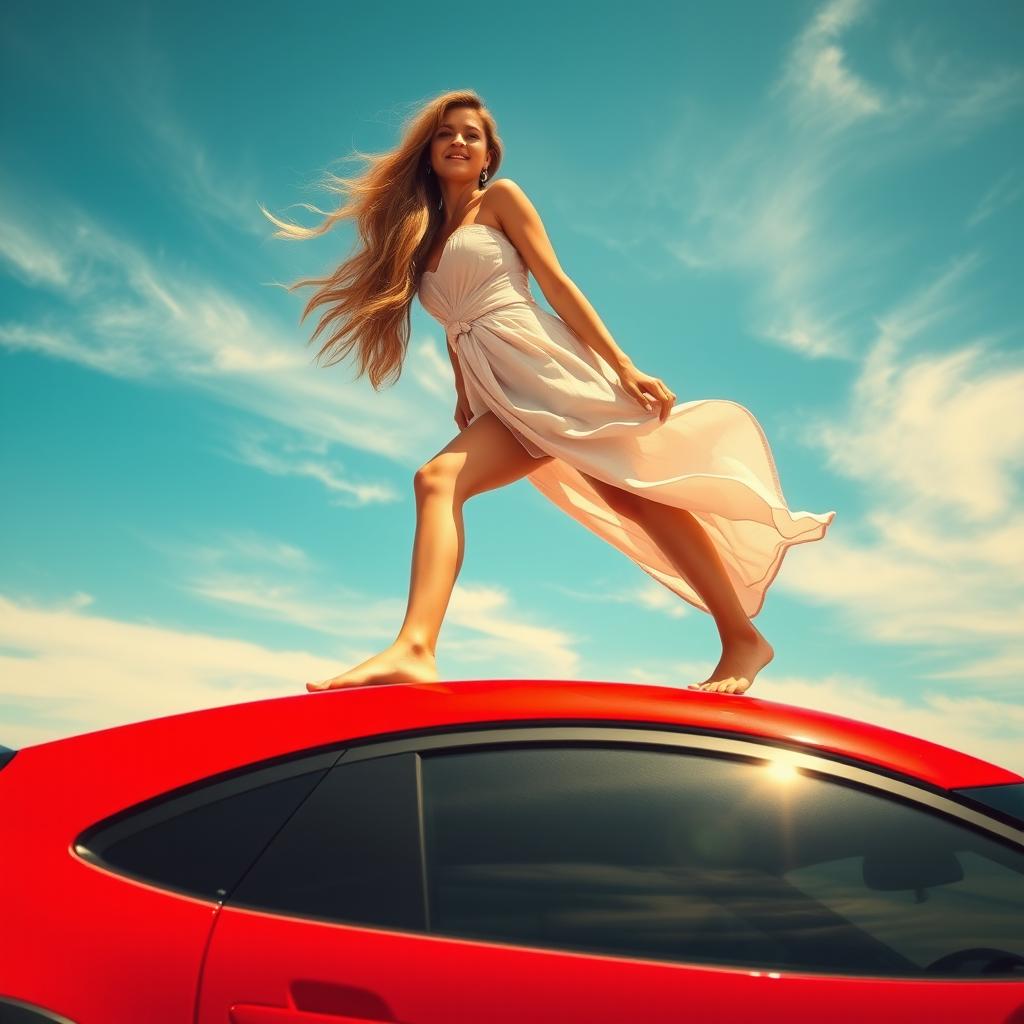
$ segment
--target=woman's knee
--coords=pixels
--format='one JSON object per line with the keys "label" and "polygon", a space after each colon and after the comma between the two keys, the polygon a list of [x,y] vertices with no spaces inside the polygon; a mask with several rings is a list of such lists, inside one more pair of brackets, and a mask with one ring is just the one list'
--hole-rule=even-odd
{"label": "woman's knee", "polygon": [[414,475],[414,490],[418,498],[422,498],[437,494],[451,495],[455,492],[461,459],[451,454],[442,454],[433,457],[419,468]]}
{"label": "woman's knee", "polygon": [[479,416],[447,445],[416,472],[415,483],[417,495],[426,496],[440,492],[462,503],[476,495],[514,482],[552,460],[551,455],[533,459],[522,444],[493,412],[489,411]]}

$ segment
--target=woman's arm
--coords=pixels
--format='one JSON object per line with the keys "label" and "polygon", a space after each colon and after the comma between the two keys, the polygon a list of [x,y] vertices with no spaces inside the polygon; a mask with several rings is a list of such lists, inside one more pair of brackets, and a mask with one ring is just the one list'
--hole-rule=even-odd
{"label": "woman's arm", "polygon": [[581,291],[561,268],[537,212],[523,191],[515,182],[504,178],[497,181],[486,190],[493,195],[493,204],[503,230],[519,251],[550,304],[579,339],[602,357],[618,376],[620,385],[645,409],[652,411],[655,403],[660,404],[659,418],[663,423],[670,414],[676,396],[660,379],[640,371],[619,347]]}
{"label": "woman's arm", "polygon": [[504,231],[519,251],[550,305],[582,341],[602,356],[617,372],[633,366],[632,361],[617,344],[590,303],[569,276],[562,270],[539,215],[530,200],[516,183],[502,177],[488,188]]}
{"label": "woman's arm", "polygon": [[572,279],[567,277],[553,289],[553,294],[544,293],[554,310],[573,330],[582,341],[601,355],[618,373],[633,365],[629,357],[617,344],[589,302]]}
{"label": "woman's arm", "polygon": [[451,363],[454,371],[457,394],[461,397],[465,395],[464,384],[458,358],[452,346],[449,341],[447,348]]}

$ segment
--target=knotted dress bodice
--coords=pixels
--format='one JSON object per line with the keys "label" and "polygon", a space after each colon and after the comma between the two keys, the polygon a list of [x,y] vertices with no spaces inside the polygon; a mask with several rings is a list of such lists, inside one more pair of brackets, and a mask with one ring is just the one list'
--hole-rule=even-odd
{"label": "knotted dress bodice", "polygon": [[490,225],[476,222],[458,226],[447,239],[435,272],[425,271],[421,278],[420,299],[425,309],[444,326],[448,340],[456,350],[461,337],[471,331],[475,323],[489,317],[498,310],[512,307],[539,308],[529,289],[527,268],[516,248],[502,231]]}

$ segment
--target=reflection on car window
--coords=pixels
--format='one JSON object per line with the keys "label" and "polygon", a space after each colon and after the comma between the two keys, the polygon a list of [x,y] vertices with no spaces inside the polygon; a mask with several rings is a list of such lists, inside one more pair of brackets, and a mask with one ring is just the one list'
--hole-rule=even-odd
{"label": "reflection on car window", "polygon": [[878,889],[865,886],[863,855],[797,869],[786,873],[789,881],[861,929],[912,959],[921,968],[949,953],[969,947],[992,947],[1023,952],[1024,908],[1020,871],[987,857],[963,843],[953,853],[962,870],[961,880],[919,888]]}
{"label": "reflection on car window", "polygon": [[[1024,853],[930,811],[838,781],[736,759],[674,750],[601,745],[551,744],[425,754],[423,761],[424,817],[431,930],[442,934],[562,949],[678,961],[862,975],[941,977],[1012,971],[1013,955],[1024,956]],[[958,958],[925,973],[934,960],[971,947],[985,947],[1009,954],[998,963]]]}

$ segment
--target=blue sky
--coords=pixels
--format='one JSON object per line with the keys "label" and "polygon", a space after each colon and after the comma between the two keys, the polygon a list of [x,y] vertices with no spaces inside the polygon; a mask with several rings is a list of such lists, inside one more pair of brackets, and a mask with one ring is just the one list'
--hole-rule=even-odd
{"label": "blue sky", "polygon": [[[450,8],[400,2],[381,6],[140,4],[4,6],[0,32],[3,156],[0,168],[0,475],[0,742],[13,746],[195,708],[290,694],[359,662],[392,641],[404,617],[415,516],[412,474],[454,435],[454,385],[441,328],[416,304],[408,358],[399,384],[376,394],[350,363],[317,368],[300,313],[308,294],[273,286],[328,271],[353,245],[350,224],[311,242],[276,240],[256,204],[309,224],[320,220],[294,203],[332,204],[314,182],[354,149],[380,152],[394,146],[404,114],[444,89],[476,88],[495,114],[507,152],[500,173],[519,182],[538,208],[560,260],[632,360],[687,400],[726,397],[747,406],[765,427],[791,509],[838,513],[825,540],[792,548],[756,622],[777,650],[749,695],[822,708],[922,735],[1024,771],[1022,439],[1022,310],[1014,278],[1024,255],[1024,7],[1016,3],[862,2],[589,5]],[[474,498],[466,508],[467,553],[439,641],[442,678],[601,679],[684,686],[707,676],[720,654],[715,624],[521,482]]]}

